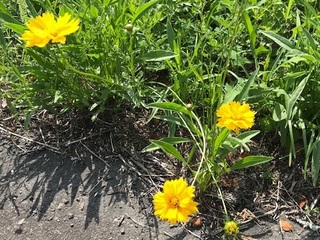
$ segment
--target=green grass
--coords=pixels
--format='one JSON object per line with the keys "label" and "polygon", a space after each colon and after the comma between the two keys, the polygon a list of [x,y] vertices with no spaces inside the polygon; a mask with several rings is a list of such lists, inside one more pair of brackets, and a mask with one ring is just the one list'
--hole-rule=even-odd
{"label": "green grass", "polygon": [[[16,115],[22,114],[27,116],[26,126],[33,112],[39,109],[46,109],[58,114],[74,108],[81,109],[85,108],[91,111],[93,120],[103,111],[110,100],[119,104],[125,101],[135,107],[148,106],[153,108],[153,116],[169,122],[170,130],[164,141],[155,141],[150,149],[159,148],[183,161],[198,178],[198,183],[205,187],[212,177],[213,182],[227,172],[266,162],[269,158],[248,159],[235,167],[227,164],[225,154],[238,148],[247,148],[247,143],[257,132],[253,130],[245,136],[235,136],[216,127],[216,110],[220,105],[234,100],[248,103],[257,111],[255,128],[261,131],[271,131],[280,135],[282,144],[288,147],[289,158],[288,166],[302,160],[305,167],[305,178],[309,172],[316,186],[320,166],[319,157],[320,84],[318,79],[320,54],[319,49],[320,21],[318,15],[320,4],[315,1],[254,1],[206,1],[154,0],[150,1],[108,0],[91,1],[87,0],[57,1],[20,0],[15,3],[0,3],[0,74],[1,98],[5,98],[12,113]],[[24,43],[19,39],[29,18],[35,17],[48,10],[58,16],[67,12],[81,21],[80,30],[68,37],[65,45],[50,44],[43,48],[26,48]],[[173,138],[178,125],[186,128],[192,136],[188,141],[194,144],[187,157],[181,155],[175,146],[182,140]],[[202,156],[200,165],[191,161],[196,151]],[[296,151],[304,151],[305,159],[296,159]],[[303,149],[294,149],[298,141],[303,142]],[[169,76],[162,76],[161,72],[167,72]],[[157,78],[148,79],[151,74]]]}

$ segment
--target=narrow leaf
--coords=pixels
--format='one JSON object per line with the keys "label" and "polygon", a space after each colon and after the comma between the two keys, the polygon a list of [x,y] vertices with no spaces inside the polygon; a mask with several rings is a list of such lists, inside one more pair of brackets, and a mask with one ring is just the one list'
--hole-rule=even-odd
{"label": "narrow leaf", "polygon": [[6,47],[6,43],[3,32],[5,31],[3,31],[3,27],[2,27],[0,22],[0,45],[3,45],[1,46]]}
{"label": "narrow leaf", "polygon": [[[163,138],[158,140],[164,142],[171,144],[171,145],[183,143],[190,142],[190,139],[186,138],[178,137],[166,137],[168,138]],[[148,152],[153,151],[159,149],[159,146],[155,144],[152,143],[146,147],[141,151],[144,152]]]}
{"label": "narrow leaf", "polygon": [[10,15],[10,13],[6,8],[3,3],[0,2],[0,11],[8,15]]}
{"label": "narrow leaf", "polygon": [[293,0],[289,0],[288,5],[286,10],[285,19],[288,20],[291,9],[294,1]]}
{"label": "narrow leaf", "polygon": [[26,28],[26,27],[20,24],[10,23],[5,23],[4,26],[8,28],[21,35],[22,33],[23,35],[23,33]]}
{"label": "narrow leaf", "polygon": [[315,41],[310,33],[304,28],[302,28],[304,34],[307,38],[310,45],[314,51],[317,51],[317,43],[316,45]]}
{"label": "narrow leaf", "polygon": [[141,18],[142,15],[150,8],[154,5],[160,1],[158,0],[153,0],[151,1],[146,3],[139,7],[136,11],[132,19],[132,24],[134,24],[134,22],[140,18]]}
{"label": "narrow leaf", "polygon": [[235,99],[237,101],[242,101],[247,97],[250,87],[255,80],[259,71],[259,69],[256,69],[255,71],[248,80],[239,94]]}
{"label": "narrow leaf", "polygon": [[179,104],[171,102],[159,102],[155,103],[152,103],[147,106],[153,108],[158,108],[164,110],[169,110],[185,114],[189,115],[190,113],[190,111],[185,107]]}
{"label": "narrow leaf", "polygon": [[169,18],[168,17],[167,24],[167,36],[168,42],[172,51],[174,51],[174,49],[175,43],[174,43],[176,36],[175,38],[175,34],[171,23]]}
{"label": "narrow leaf", "polygon": [[260,31],[261,33],[272,40],[280,46],[287,50],[291,51],[294,50],[295,47],[293,43],[289,40],[275,33],[271,32],[264,31]]}
{"label": "narrow leaf", "polygon": [[252,138],[260,133],[260,131],[258,130],[252,130],[250,131],[246,131],[236,136],[237,139],[241,140],[241,142],[245,143],[249,142]]}
{"label": "narrow leaf", "polygon": [[182,118],[173,117],[175,116],[165,115],[157,115],[153,117],[156,119],[162,120],[164,121],[175,124],[180,126],[184,124],[183,123],[181,119]]}
{"label": "narrow leaf", "polygon": [[11,23],[20,24],[19,21],[18,21],[11,16],[5,13],[1,12],[0,13],[0,20],[3,20],[4,22]]}
{"label": "narrow leaf", "polygon": [[26,0],[26,5],[27,3],[28,8],[30,11],[33,17],[36,17],[38,14],[30,0]]}
{"label": "narrow leaf", "polygon": [[170,59],[175,57],[178,55],[173,52],[161,50],[157,50],[159,51],[152,51],[138,58],[141,60],[146,61],[161,61]]}
{"label": "narrow leaf", "polygon": [[244,19],[245,25],[249,34],[250,40],[250,47],[253,55],[256,56],[255,48],[256,40],[256,33],[254,27],[253,29],[252,23],[248,14],[245,10],[243,13],[243,17]]}
{"label": "narrow leaf", "polygon": [[310,72],[309,75],[304,78],[299,84],[295,90],[294,90],[289,99],[287,109],[287,119],[291,119],[293,116],[292,117],[293,108],[296,102],[300,96],[307,83],[312,72]]}
{"label": "narrow leaf", "polygon": [[246,168],[258,165],[269,162],[270,161],[274,158],[271,157],[263,156],[248,156],[238,161],[233,165],[231,166],[230,170],[232,171]]}
{"label": "narrow leaf", "polygon": [[163,150],[165,153],[170,155],[176,158],[182,162],[182,163],[187,164],[187,162],[175,147],[169,143],[159,140],[155,140],[151,142]]}
{"label": "narrow leaf", "polygon": [[314,146],[312,156],[312,162],[311,169],[313,185],[316,186],[318,181],[319,172],[320,168],[320,141],[319,136],[314,144]]}

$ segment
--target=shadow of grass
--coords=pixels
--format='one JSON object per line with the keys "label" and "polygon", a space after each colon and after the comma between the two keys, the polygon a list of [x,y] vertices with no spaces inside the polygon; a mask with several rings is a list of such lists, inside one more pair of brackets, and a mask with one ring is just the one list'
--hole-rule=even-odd
{"label": "shadow of grass", "polygon": [[[87,204],[84,227],[87,228],[92,221],[99,223],[99,215],[100,207],[103,201],[107,200],[104,196],[109,195],[107,204],[112,205],[118,201],[127,202],[128,200],[127,184],[132,180],[131,173],[127,171],[123,171],[123,166],[119,160],[115,158],[110,166],[96,159],[88,152],[83,152],[81,159],[75,159],[47,150],[42,151],[29,155],[23,155],[15,156],[16,153],[10,157],[10,152],[7,153],[7,160],[0,165],[6,164],[6,168],[2,168],[3,174],[0,178],[1,185],[0,186],[0,209],[3,209],[8,200],[14,207],[17,215],[21,215],[21,203],[26,202],[30,205],[27,216],[28,217],[36,214],[39,221],[45,217],[50,207],[57,207],[52,205],[57,203],[56,197],[62,192],[66,194],[67,198],[60,200],[66,204],[73,204],[76,198],[80,196],[87,196]],[[138,197],[138,189],[134,189],[133,194]]]}

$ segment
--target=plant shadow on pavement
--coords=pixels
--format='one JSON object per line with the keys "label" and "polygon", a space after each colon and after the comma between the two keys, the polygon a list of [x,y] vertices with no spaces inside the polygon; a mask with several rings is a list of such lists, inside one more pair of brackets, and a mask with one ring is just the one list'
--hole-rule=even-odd
{"label": "plant shadow on pavement", "polygon": [[[145,186],[146,179],[137,176],[142,174],[129,162],[139,160],[135,149],[145,145],[145,136],[141,136],[138,130],[128,124],[130,116],[121,116],[123,120],[106,118],[108,122],[92,123],[87,117],[76,123],[70,123],[70,119],[64,119],[68,124],[62,124],[58,126],[53,123],[48,122],[49,116],[44,119],[36,119],[35,126],[30,125],[30,132],[37,132],[39,128],[42,135],[29,137],[33,141],[26,141],[21,136],[25,134],[22,129],[17,128],[16,135],[1,136],[0,152],[4,159],[0,163],[0,210],[4,209],[6,204],[10,203],[14,208],[16,214],[27,218],[36,217],[39,222],[50,215],[52,208],[59,209],[64,205],[71,206],[78,203],[82,198],[86,198],[86,206],[82,207],[84,218],[84,229],[87,229],[92,221],[99,223],[102,206],[109,207],[119,202],[130,206],[133,202],[139,202],[139,208],[150,208],[150,202],[141,199],[149,197],[151,190]],[[37,144],[42,138],[48,146],[59,145],[55,142],[62,142],[58,152],[54,146],[54,151]],[[148,216],[156,227],[155,221]],[[54,138],[49,137],[54,134]]]}
{"label": "plant shadow on pavement", "polygon": [[[21,210],[17,207],[16,201],[26,201],[31,202],[28,217],[36,213],[39,222],[45,216],[55,197],[60,191],[64,191],[68,197],[64,199],[64,203],[72,205],[79,194],[88,197],[88,203],[86,211],[85,227],[86,229],[92,220],[99,222],[99,212],[101,201],[101,195],[111,193],[109,206],[118,201],[128,202],[128,198],[126,193],[120,194],[111,194],[114,193],[121,193],[121,186],[125,186],[128,181],[129,174],[120,174],[122,165],[114,161],[111,167],[96,159],[92,159],[92,154],[82,155],[82,159],[72,159],[64,157],[60,154],[44,150],[35,154],[18,156],[13,160],[13,164],[1,178],[1,197],[0,208],[2,209],[6,201],[10,201],[15,208],[16,213],[19,215]],[[138,197],[138,192],[134,188],[132,192]],[[24,195],[22,200],[19,195]]]}

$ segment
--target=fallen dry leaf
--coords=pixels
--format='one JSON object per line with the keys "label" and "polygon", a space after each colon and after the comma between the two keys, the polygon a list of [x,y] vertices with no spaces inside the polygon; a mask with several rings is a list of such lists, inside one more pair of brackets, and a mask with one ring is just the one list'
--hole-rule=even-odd
{"label": "fallen dry leaf", "polygon": [[289,232],[293,231],[293,227],[291,223],[291,221],[290,223],[287,219],[283,218],[280,218],[279,223],[281,230],[286,231],[284,232]]}
{"label": "fallen dry leaf", "polygon": [[249,220],[257,219],[255,215],[249,210],[245,208],[239,213],[238,211],[237,215],[241,217],[244,221]]}
{"label": "fallen dry leaf", "polygon": [[300,208],[304,208],[304,207],[308,202],[307,198],[306,197],[302,195],[301,199],[299,200],[298,204]]}
{"label": "fallen dry leaf", "polygon": [[245,152],[244,152],[240,153],[240,155],[238,156],[238,160],[241,160],[246,157],[249,156],[249,153]]}
{"label": "fallen dry leaf", "polygon": [[203,222],[202,220],[204,220],[200,217],[194,217],[190,219],[189,222],[192,226],[192,227],[196,228],[200,228],[202,226]]}

